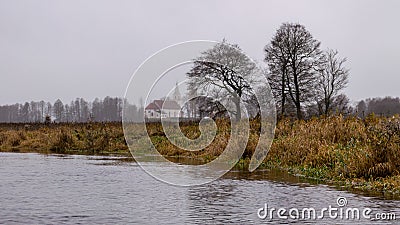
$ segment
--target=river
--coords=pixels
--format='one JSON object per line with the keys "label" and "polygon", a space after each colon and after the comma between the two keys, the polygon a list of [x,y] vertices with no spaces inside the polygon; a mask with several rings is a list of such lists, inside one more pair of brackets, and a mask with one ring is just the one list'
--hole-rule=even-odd
{"label": "river", "polygon": [[[372,220],[383,215],[387,218],[391,215],[400,216],[400,201],[362,195],[345,191],[327,185],[312,183],[277,171],[260,171],[253,173],[234,171],[211,183],[199,186],[187,187],[177,187],[158,181],[146,173],[134,162],[121,161],[117,157],[44,155],[29,153],[0,153],[0,224],[166,224],[296,224],[396,224],[400,219]],[[360,219],[354,218],[340,218],[340,212],[336,218],[326,212],[324,218],[285,218],[284,215],[297,215],[294,209],[315,208],[317,213],[330,206],[343,209],[356,208],[362,211],[370,207],[369,218],[361,215]],[[265,212],[270,212],[271,208],[282,208],[287,210],[280,217],[273,210],[270,217],[262,218]],[[345,198],[347,205],[340,208],[337,203],[338,198]],[[267,206],[268,210],[263,209]]]}

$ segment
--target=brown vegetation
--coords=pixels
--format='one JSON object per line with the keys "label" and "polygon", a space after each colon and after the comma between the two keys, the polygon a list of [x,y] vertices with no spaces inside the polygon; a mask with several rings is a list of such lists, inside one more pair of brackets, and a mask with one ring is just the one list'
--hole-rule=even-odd
{"label": "brown vegetation", "polygon": [[[377,117],[372,115],[364,119],[338,116],[311,119],[307,121],[284,119],[278,122],[275,133],[275,138],[268,155],[263,164],[264,167],[276,167],[288,170],[293,173],[322,180],[340,182],[365,189],[400,191],[400,117]],[[33,151],[45,153],[84,154],[120,154],[129,155],[120,123],[79,123],[73,124],[62,123],[58,124],[31,124],[27,126],[16,124],[0,124],[0,151]],[[165,136],[160,123],[151,123],[147,125],[151,140],[160,153],[167,156],[195,158],[210,161],[222,153],[230,137],[230,123],[219,118],[216,122],[218,127],[217,135],[211,145],[200,151],[196,152],[182,150],[171,144]],[[259,125],[254,119],[251,123],[250,137],[243,158],[240,163],[241,167],[247,168],[248,160],[252,155],[257,144]],[[195,138],[201,134],[196,123],[187,122],[180,125],[182,130],[188,138]]]}
{"label": "brown vegetation", "polygon": [[122,128],[120,123],[72,123],[42,124],[38,124],[25,125],[21,124],[4,124],[0,125],[0,150],[5,151],[11,151],[24,152],[31,151],[45,153],[80,154],[123,154],[128,155],[127,147],[125,143]]}

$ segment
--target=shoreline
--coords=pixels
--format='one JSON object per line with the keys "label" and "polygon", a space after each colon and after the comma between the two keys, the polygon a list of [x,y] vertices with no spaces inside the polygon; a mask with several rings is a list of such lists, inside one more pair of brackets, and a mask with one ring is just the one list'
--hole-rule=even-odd
{"label": "shoreline", "polygon": [[[285,119],[278,122],[275,131],[275,137],[267,157],[258,169],[278,169],[299,177],[316,180],[348,190],[357,190],[364,193],[373,192],[380,196],[391,198],[400,199],[400,134],[397,130],[400,125],[400,117],[387,118],[372,116],[362,119],[348,117],[335,116],[323,118],[316,118],[306,121],[300,121]],[[0,124],[0,152],[32,152],[46,154],[90,155],[109,156],[121,156],[133,159],[127,147],[121,123],[112,123],[46,124],[32,124],[28,126],[21,124]],[[223,120],[216,121],[219,128],[218,133],[213,142],[203,150],[196,152],[184,151],[171,144],[166,137],[160,123],[152,123],[147,126],[151,140],[162,156],[178,159],[184,158],[201,161],[206,163],[214,159],[222,153],[230,136],[230,128],[228,122]],[[233,168],[241,170],[247,170],[249,159],[253,154],[258,141],[257,132],[259,128],[255,119],[250,122],[250,133],[249,140],[242,158]],[[188,138],[196,138],[200,133],[196,123],[187,123],[180,126],[182,130]]]}

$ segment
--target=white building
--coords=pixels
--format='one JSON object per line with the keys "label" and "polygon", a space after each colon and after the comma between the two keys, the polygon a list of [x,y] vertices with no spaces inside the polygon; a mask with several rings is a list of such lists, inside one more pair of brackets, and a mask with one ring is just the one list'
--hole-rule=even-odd
{"label": "white building", "polygon": [[173,93],[171,97],[167,98],[168,99],[154,100],[153,102],[146,106],[145,111],[145,117],[150,119],[163,118],[176,118],[181,117],[183,116],[183,112],[181,110],[182,99],[178,86],[177,82]]}
{"label": "white building", "polygon": [[181,108],[177,102],[172,100],[154,100],[154,101],[147,106],[146,106],[145,110],[145,114],[146,118],[151,118],[149,119],[158,118],[176,118],[181,116]]}

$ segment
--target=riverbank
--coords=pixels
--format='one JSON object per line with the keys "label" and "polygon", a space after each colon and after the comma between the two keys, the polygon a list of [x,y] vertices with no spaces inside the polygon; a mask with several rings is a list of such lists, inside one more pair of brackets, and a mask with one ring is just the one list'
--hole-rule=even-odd
{"label": "riverbank", "polygon": [[[400,196],[400,117],[386,118],[371,116],[363,120],[356,118],[345,118],[339,117],[317,118],[306,121],[279,120],[276,128],[274,141],[270,151],[260,168],[278,168],[296,175],[321,180],[325,182],[357,190],[378,192],[388,196]],[[0,124],[0,150],[14,152],[32,152],[66,154],[115,155],[130,156],[129,152],[125,142],[121,123],[96,123],[78,124],[62,123],[60,124]],[[207,162],[212,160],[222,153],[229,138],[230,127],[228,122],[223,120],[217,120],[218,132],[212,144],[201,151],[191,152],[181,150],[169,143],[162,130],[161,124],[152,123],[147,126],[152,141],[162,155],[173,157],[185,157]],[[257,144],[259,125],[255,119],[251,124],[250,138],[243,157],[235,167],[239,169],[246,169]],[[200,133],[196,123],[183,123],[180,128],[190,138],[196,138]]]}
{"label": "riverbank", "polygon": [[0,124],[0,151],[7,152],[35,152],[47,154],[72,154],[95,155],[118,155],[131,156],[126,145],[121,123],[112,122],[106,123],[59,123],[43,124],[39,123],[19,124]]}
{"label": "riverbank", "polygon": [[267,157],[266,164],[271,167],[278,167],[288,171],[293,174],[317,179],[344,187],[368,192],[373,191],[389,197],[400,197],[400,117],[389,118],[370,116],[365,119],[336,117],[317,118],[306,121],[293,121],[285,120],[278,123],[273,144]]}

